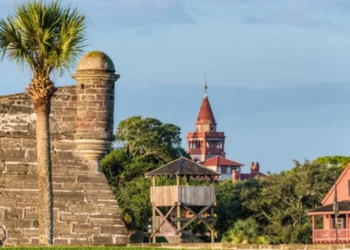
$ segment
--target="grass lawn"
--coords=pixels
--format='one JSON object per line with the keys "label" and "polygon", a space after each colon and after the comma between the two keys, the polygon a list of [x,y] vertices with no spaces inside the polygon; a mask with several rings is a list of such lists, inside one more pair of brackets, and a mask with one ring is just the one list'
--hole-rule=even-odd
{"label": "grass lawn", "polygon": [[6,247],[6,246],[2,248],[5,250],[39,250],[43,249],[62,250],[120,250],[124,249],[133,250],[142,250],[140,249],[147,250],[173,250],[175,249],[156,248],[143,248],[125,247],[103,247],[99,246],[93,247],[95,246],[87,247],[83,246],[79,247],[80,246],[68,247],[61,246],[43,247],[25,247],[21,246],[15,247]]}

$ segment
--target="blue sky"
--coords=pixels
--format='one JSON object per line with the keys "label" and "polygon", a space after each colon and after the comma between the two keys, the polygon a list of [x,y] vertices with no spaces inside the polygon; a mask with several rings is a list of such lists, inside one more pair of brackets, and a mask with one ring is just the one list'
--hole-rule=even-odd
{"label": "blue sky", "polygon": [[[88,45],[85,51],[98,50],[106,52],[112,59],[120,76],[116,89],[116,124],[121,120],[133,115],[149,116],[179,125],[182,129],[182,137],[185,142],[186,133],[193,130],[203,95],[203,85],[205,72],[207,76],[209,98],[220,130],[226,133],[226,150],[228,158],[245,164],[247,173],[250,161],[260,161],[262,171],[278,172],[293,167],[293,159],[301,161],[327,155],[349,155],[350,119],[349,113],[350,101],[350,1],[346,0],[98,0],[62,0],[62,3],[79,7],[88,17]],[[17,67],[5,59],[0,64],[1,83],[0,94],[21,93],[30,79],[30,73]],[[1,0],[0,5],[0,16],[4,17],[13,12],[15,4],[24,1],[14,0]],[[54,79],[58,86],[76,84],[69,76],[76,70],[72,68],[70,73]]]}

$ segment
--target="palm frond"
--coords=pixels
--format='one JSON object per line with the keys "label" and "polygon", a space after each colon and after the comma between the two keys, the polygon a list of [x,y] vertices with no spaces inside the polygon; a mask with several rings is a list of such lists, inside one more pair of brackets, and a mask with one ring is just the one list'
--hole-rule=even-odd
{"label": "palm frond", "polygon": [[83,50],[85,39],[85,16],[77,9],[72,9],[70,6],[63,8],[58,0],[46,4],[41,1],[34,1],[19,5],[16,9],[15,14],[5,19],[0,19],[0,54],[2,58],[7,55],[9,59],[14,61],[21,66],[28,65],[32,71],[34,75],[39,75],[43,77],[48,77],[54,71],[61,73],[69,69]]}

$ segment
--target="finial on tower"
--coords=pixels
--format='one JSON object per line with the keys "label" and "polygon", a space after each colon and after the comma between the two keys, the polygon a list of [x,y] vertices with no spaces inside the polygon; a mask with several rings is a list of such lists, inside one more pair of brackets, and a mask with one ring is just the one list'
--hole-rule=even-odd
{"label": "finial on tower", "polygon": [[205,95],[204,95],[206,99],[207,95],[207,90],[208,88],[206,80],[206,73],[205,75],[205,82],[204,89]]}

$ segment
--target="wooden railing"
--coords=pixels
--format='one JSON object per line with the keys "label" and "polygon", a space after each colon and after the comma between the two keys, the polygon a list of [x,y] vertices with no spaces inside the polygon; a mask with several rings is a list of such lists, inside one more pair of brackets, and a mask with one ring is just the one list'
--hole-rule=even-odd
{"label": "wooden railing", "polygon": [[[336,230],[334,229],[318,229],[314,230],[313,231],[313,243],[328,243],[335,242],[336,240]],[[338,241],[343,243],[347,243],[350,242],[350,229],[338,229]]]}
{"label": "wooden railing", "polygon": [[216,190],[214,186],[152,186],[150,196],[152,204],[156,206],[173,206],[177,202],[183,203],[183,204],[191,206],[206,206],[216,201]]}

